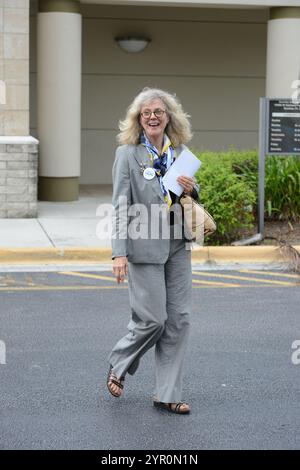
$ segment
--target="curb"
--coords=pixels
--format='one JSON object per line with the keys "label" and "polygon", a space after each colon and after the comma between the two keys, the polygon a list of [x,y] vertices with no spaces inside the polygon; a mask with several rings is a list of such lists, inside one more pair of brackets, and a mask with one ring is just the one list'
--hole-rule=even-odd
{"label": "curb", "polygon": [[94,247],[90,248],[84,247],[74,247],[58,248],[52,247],[54,248],[14,248],[0,249],[0,265],[15,264],[52,264],[83,263],[88,264],[111,263],[111,248],[102,248]]}
{"label": "curb", "polygon": [[[111,248],[90,247],[76,247],[56,248],[14,248],[0,249],[0,265],[9,265],[16,264],[20,265],[47,264],[60,264],[77,263],[92,264],[107,263],[111,264]],[[250,264],[261,263],[270,264],[279,262],[284,263],[286,259],[279,246],[269,245],[267,246],[215,246],[193,247],[192,252],[192,262],[199,264],[214,264],[246,263]],[[293,245],[293,246],[300,254],[300,245]]]}
{"label": "curb", "polygon": [[[286,262],[286,256],[283,254],[280,246],[269,245],[267,246],[216,246],[198,247],[193,250],[192,259],[193,262],[205,263],[228,264],[232,263],[251,264],[255,264],[260,263],[264,264],[281,263]],[[293,247],[300,253],[300,245],[294,245]]]}

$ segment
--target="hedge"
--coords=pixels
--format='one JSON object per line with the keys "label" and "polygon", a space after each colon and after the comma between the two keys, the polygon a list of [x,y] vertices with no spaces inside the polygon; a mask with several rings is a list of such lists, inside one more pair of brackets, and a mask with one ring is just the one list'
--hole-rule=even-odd
{"label": "hedge", "polygon": [[[242,229],[254,227],[257,217],[258,191],[258,153],[256,149],[245,150],[241,151],[231,148],[228,152],[193,151],[203,163],[195,176],[201,188],[200,197],[201,201],[215,219],[218,226],[216,233],[206,239],[215,244],[229,243],[240,237],[239,233]],[[300,158],[296,156],[283,157],[275,156],[267,156],[266,161],[265,190],[265,219],[270,220],[285,220],[298,221],[300,216]]]}

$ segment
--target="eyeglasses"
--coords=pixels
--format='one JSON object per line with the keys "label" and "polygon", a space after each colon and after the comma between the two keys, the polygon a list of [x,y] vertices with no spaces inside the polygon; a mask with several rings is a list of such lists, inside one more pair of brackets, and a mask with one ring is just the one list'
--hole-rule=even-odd
{"label": "eyeglasses", "polygon": [[153,111],[147,110],[146,110],[140,113],[143,118],[147,119],[151,117],[152,113],[158,118],[162,117],[163,115],[166,111],[159,108],[158,108]]}

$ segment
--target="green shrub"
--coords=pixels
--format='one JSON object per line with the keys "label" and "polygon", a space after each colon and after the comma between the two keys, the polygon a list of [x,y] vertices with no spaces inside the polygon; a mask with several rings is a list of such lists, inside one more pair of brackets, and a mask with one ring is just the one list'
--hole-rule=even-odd
{"label": "green shrub", "polygon": [[[201,201],[214,217],[218,226],[216,233],[207,240],[213,243],[228,243],[238,238],[239,230],[246,228],[251,228],[257,216],[258,192],[258,154],[256,149],[241,151],[232,148],[228,152],[194,152],[203,163],[196,175],[196,177],[201,187]],[[265,191],[265,219],[271,219],[298,220],[300,216],[300,158],[296,156],[283,157],[275,156],[266,156]]]}
{"label": "green shrub", "polygon": [[265,214],[267,218],[287,220],[295,221],[299,219],[300,213],[300,158],[296,156],[283,157],[275,156],[268,156],[266,160],[265,193],[265,202],[266,200]]}
{"label": "green shrub", "polygon": [[[195,177],[201,186],[201,201],[205,207],[213,216],[217,224],[217,232],[207,239],[214,244],[229,243],[237,238],[240,228],[252,228],[254,219],[253,212],[253,205],[256,199],[255,193],[242,177],[232,170],[232,159],[228,152],[221,154],[209,152],[198,154],[202,164]],[[235,158],[235,161],[241,162],[240,158]]]}

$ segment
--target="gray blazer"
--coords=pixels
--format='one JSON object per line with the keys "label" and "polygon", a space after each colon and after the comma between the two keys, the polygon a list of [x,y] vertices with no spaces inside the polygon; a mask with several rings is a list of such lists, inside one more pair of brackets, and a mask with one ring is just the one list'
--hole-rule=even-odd
{"label": "gray blazer", "polygon": [[[127,256],[129,261],[133,263],[150,263],[161,264],[165,263],[169,255],[170,239],[168,229],[168,211],[157,176],[150,180],[145,179],[143,175],[143,168],[151,166],[147,150],[144,145],[122,145],[117,148],[112,174],[113,178],[113,194],[112,203],[113,207],[112,240],[112,258],[120,256]],[[181,208],[179,204],[175,204],[180,212],[180,218],[175,217],[174,230],[182,229]],[[175,150],[178,156],[186,146],[180,145]],[[196,198],[200,187],[196,187]]]}

